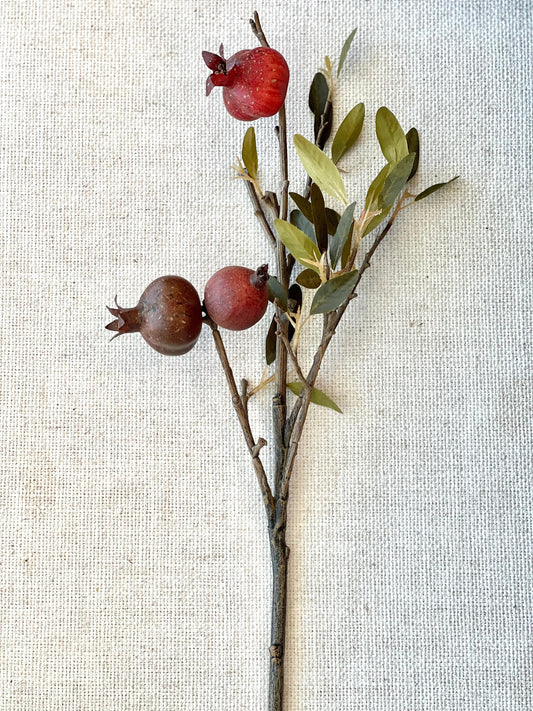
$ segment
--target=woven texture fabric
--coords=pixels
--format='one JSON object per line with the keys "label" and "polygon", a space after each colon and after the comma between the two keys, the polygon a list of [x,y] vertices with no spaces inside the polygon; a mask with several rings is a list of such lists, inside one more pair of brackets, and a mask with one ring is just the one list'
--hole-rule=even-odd
{"label": "woven texture fabric", "polygon": [[[247,2],[206,0],[5,0],[0,4],[2,203],[1,361],[0,598],[0,711],[203,711],[266,710],[270,604],[270,565],[265,520],[257,484],[208,331],[183,359],[159,356],[137,334],[109,342],[105,304],[134,305],[146,284],[161,274],[180,273],[202,290],[211,273],[228,263],[256,266],[272,259],[243,187],[231,174],[247,126],[228,117],[219,90],[205,98],[206,70],[200,52],[225,45],[227,55],[256,44],[247,24],[253,7]],[[337,59],[345,36],[359,28],[336,90],[335,128],[353,105],[364,100],[368,117],[358,147],[342,161],[348,194],[361,207],[369,183],[383,163],[372,125],[379,106],[388,106],[406,129],[416,125],[422,140],[417,189],[460,175],[454,184],[402,213],[362,280],[359,292],[329,349],[318,385],[340,405],[344,415],[316,407],[311,410],[292,484],[288,532],[291,547],[286,672],[286,711],[527,711],[532,708],[532,435],[531,202],[532,10],[530,0],[442,0],[296,1],[263,0],[258,8],[270,43],[284,53],[292,72],[287,104],[289,132],[313,135],[306,95],[313,75],[326,54]],[[257,384],[262,372],[266,320],[247,332],[224,334],[236,375]],[[280,186],[272,118],[255,124],[263,185],[274,190]],[[253,430],[270,441],[270,394],[264,390],[250,404]],[[302,358],[308,365],[319,328],[311,323],[302,336]],[[305,177],[291,146],[289,158],[293,190],[302,190]]]}

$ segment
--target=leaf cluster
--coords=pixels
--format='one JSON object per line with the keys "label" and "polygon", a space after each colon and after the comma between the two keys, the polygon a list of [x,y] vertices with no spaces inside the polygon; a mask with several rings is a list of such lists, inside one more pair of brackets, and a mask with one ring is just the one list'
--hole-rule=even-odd
{"label": "leaf cluster", "polygon": [[[268,283],[270,298],[284,314],[288,322],[288,338],[294,337],[295,321],[301,314],[302,288],[315,291],[308,315],[330,314],[346,304],[353,295],[360,276],[355,264],[361,240],[385,221],[395,206],[392,220],[399,210],[430,195],[448,183],[444,182],[432,186],[415,195],[409,192],[406,185],[417,174],[420,152],[419,135],[414,127],[405,132],[392,112],[387,107],[380,107],[375,116],[375,132],[385,163],[367,189],[361,216],[355,217],[355,201],[349,202],[345,185],[338,164],[355,145],[362,132],[365,116],[365,105],[361,102],[355,105],[342,120],[332,139],[330,155],[326,153],[325,146],[332,133],[334,72],[331,60],[325,57],[325,69],[314,74],[309,93],[309,106],[314,118],[314,143],[298,133],[293,139],[294,147],[308,178],[305,194],[290,192],[294,207],[287,219],[280,218],[278,205],[271,202],[268,206],[274,214],[273,227],[278,239],[303,269],[296,277],[296,282],[287,289],[273,276]],[[272,193],[261,194],[258,184],[259,163],[254,128],[250,126],[244,137],[242,149],[243,177],[252,183],[257,194],[265,202]],[[274,316],[266,340],[266,358],[268,365],[276,359],[277,322]],[[336,75],[338,77],[344,65],[356,31],[352,31],[344,44],[339,58]],[[310,399],[328,407],[328,397],[318,391]],[[327,206],[325,197],[331,198],[342,205],[340,210]],[[301,390],[301,382],[287,386],[298,395]],[[412,197],[408,205],[402,202]]]}

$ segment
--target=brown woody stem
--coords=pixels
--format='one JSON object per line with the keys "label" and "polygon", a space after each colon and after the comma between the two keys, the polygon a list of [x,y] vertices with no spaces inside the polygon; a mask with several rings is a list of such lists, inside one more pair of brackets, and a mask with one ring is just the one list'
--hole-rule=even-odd
{"label": "brown woody stem", "polygon": [[259,452],[265,441],[261,437],[256,444],[251,430],[246,403],[239,393],[218,326],[208,317],[203,320],[211,329],[217,352],[223,368],[232,398],[232,403],[236,411],[252,460],[263,499],[269,524],[271,526],[275,508],[275,504],[262,462],[259,456]]}

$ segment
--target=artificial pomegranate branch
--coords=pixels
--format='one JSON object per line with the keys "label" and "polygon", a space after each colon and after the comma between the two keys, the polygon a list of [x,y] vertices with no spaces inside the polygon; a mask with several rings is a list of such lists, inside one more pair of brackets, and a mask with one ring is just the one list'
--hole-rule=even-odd
{"label": "artificial pomegranate branch", "polygon": [[[134,308],[109,308],[115,319],[106,326],[118,335],[138,331],[152,348],[165,355],[182,355],[194,348],[204,323],[210,330],[252,462],[266,512],[272,565],[272,603],[268,711],[283,711],[284,664],[289,548],[285,542],[290,484],[304,427],[312,403],[341,411],[329,397],[315,386],[327,350],[376,250],[390,230],[400,211],[444,186],[442,182],[414,195],[406,187],[418,170],[419,142],[416,128],[405,133],[394,115],[384,106],[376,112],[376,135],[386,162],[368,188],[360,218],[354,219],[355,202],[349,203],[344,182],[337,164],[357,142],[364,120],[364,104],[356,104],[340,124],[333,138],[329,155],[324,150],[333,128],[333,62],[326,56],[325,69],[314,74],[308,102],[314,117],[314,142],[299,134],[293,137],[294,146],[307,176],[303,196],[289,191],[287,126],[285,100],[290,73],[284,57],[269,45],[256,12],[250,25],[261,46],[241,51],[226,59],[222,45],[217,53],[203,52],[203,59],[211,72],[206,85],[207,96],[219,86],[228,114],[244,122],[279,115],[275,129],[281,174],[280,194],[262,190],[258,178],[258,158],[253,127],[248,128],[235,169],[238,178],[244,179],[256,217],[275,255],[276,277],[269,275],[267,264],[255,269],[230,265],[213,274],[205,286],[203,304],[191,283],[178,276],[162,276],[147,287]],[[274,303],[274,314],[265,343],[266,366],[259,384],[251,390],[244,378],[239,392],[219,328],[240,332],[257,324],[266,312],[269,300]],[[274,467],[269,480],[260,455],[268,440],[254,436],[250,423],[249,404],[251,396],[274,383],[272,399]],[[305,374],[297,354],[304,326],[311,317],[322,315],[322,333],[310,368]],[[338,79],[355,34],[355,29],[344,43],[337,65]],[[360,244],[372,232],[375,236],[358,266]],[[325,203],[325,197],[343,205],[339,212]],[[289,414],[286,397],[297,396]],[[302,268],[291,285],[293,270],[297,263]],[[289,213],[289,195],[296,207]],[[267,375],[272,363],[275,373]]]}

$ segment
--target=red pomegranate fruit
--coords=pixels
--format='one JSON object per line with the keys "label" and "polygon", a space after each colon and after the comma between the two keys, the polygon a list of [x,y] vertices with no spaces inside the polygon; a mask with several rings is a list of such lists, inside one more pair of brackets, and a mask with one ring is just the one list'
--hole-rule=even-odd
{"label": "red pomegranate fruit", "polygon": [[207,66],[213,72],[207,79],[206,95],[209,95],[214,86],[222,86],[224,103],[228,111],[234,118],[244,121],[252,121],[262,117],[272,116],[279,111],[285,100],[289,78],[289,69],[285,60],[279,52],[270,48],[260,47],[249,50],[241,50],[227,60],[223,57],[223,46],[221,45],[218,55],[205,51],[201,54]]}
{"label": "red pomegranate fruit", "polygon": [[158,278],[147,287],[141,296],[136,307],[128,308],[117,307],[108,309],[116,319],[107,325],[107,329],[117,332],[115,337],[125,333],[139,332],[148,344],[157,351],[165,355],[183,355],[193,348],[197,341],[202,327],[202,308],[198,294],[193,285],[182,277],[169,275]]}
{"label": "red pomegranate fruit", "polygon": [[246,329],[254,325],[264,316],[268,303],[268,265],[263,265],[255,271],[246,267],[234,266],[228,266],[218,271],[210,278],[205,287],[204,302],[207,314],[215,323],[224,328],[238,331]]}

